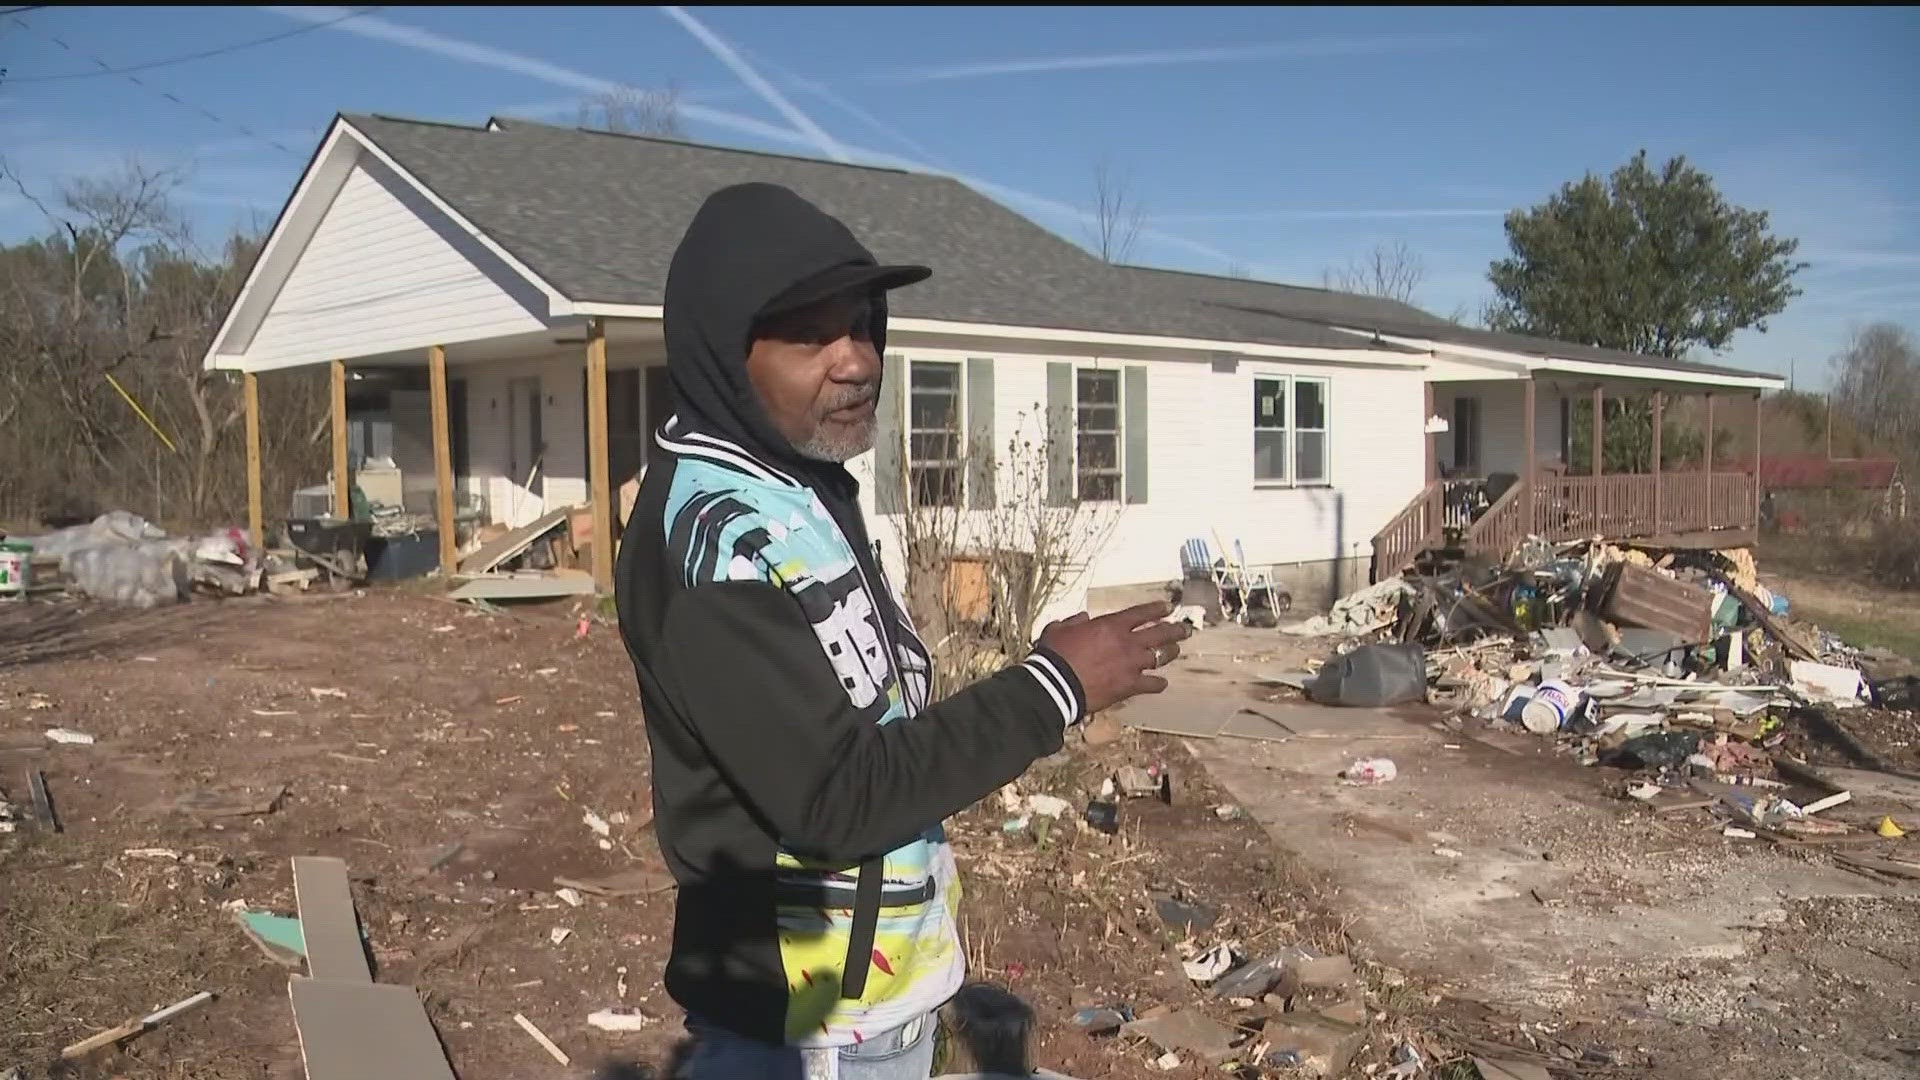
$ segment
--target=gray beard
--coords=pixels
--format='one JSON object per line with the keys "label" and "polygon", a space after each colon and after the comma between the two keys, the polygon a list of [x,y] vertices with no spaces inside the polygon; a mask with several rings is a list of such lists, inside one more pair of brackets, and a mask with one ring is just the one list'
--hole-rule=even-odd
{"label": "gray beard", "polygon": [[870,450],[875,443],[876,421],[870,420],[858,427],[837,433],[830,432],[825,422],[818,424],[809,440],[794,446],[797,452],[808,459],[830,463],[841,464]]}

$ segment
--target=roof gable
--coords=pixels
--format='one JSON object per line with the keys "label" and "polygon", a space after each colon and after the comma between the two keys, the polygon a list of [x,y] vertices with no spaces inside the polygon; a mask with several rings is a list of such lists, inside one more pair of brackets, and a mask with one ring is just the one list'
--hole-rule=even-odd
{"label": "roof gable", "polygon": [[555,289],[576,303],[661,304],[670,256],[702,201],[721,186],[755,180],[787,185],[845,222],[882,261],[920,262],[935,267],[932,279],[897,293],[889,305],[897,316],[1016,326],[1194,338],[1353,351],[1414,351],[1360,342],[1329,327],[1265,312],[1238,310],[1151,283],[1110,265],[950,177],[501,119],[483,129],[353,114],[344,121]]}

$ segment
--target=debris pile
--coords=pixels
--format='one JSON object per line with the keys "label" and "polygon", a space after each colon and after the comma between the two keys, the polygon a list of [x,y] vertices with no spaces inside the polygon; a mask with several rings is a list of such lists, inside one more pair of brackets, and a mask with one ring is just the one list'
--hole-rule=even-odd
{"label": "debris pile", "polygon": [[1912,708],[1914,679],[1870,679],[1873,657],[1818,629],[1788,620],[1789,602],[1760,585],[1750,551],[1665,550],[1615,545],[1598,539],[1553,546],[1534,536],[1496,567],[1449,566],[1432,573],[1394,578],[1348,597],[1310,631],[1344,638],[1323,672],[1365,656],[1372,663],[1424,649],[1427,701],[1452,711],[1454,726],[1472,717],[1492,727],[1549,739],[1582,764],[1622,768],[1638,775],[1624,793],[1661,811],[1706,807],[1725,818],[1729,836],[1807,837],[1845,834],[1849,827],[1814,815],[1845,800],[1836,791],[1800,806],[1787,796],[1794,764],[1784,745],[1796,727],[1833,709]]}
{"label": "debris pile", "polygon": [[173,538],[149,522],[127,511],[111,511],[89,522],[36,537],[13,538],[32,547],[34,564],[56,570],[66,589],[99,600],[143,609],[187,599],[197,590],[212,595],[244,595],[261,589],[266,557],[251,545],[244,530],[231,527],[195,537]]}

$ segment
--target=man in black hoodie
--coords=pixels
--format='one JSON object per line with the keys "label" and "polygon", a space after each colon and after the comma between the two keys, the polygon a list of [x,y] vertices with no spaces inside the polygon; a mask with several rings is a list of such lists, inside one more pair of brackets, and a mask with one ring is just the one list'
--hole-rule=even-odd
{"label": "man in black hoodie", "polygon": [[647,471],[623,541],[616,587],[621,628],[639,676],[653,766],[657,837],[680,888],[666,989],[689,1013],[693,1077],[926,1078],[932,1060],[932,1012],[958,989],[965,969],[956,929],[960,887],[940,822],[1019,776],[1033,760],[1059,750],[1066,728],[1125,697],[1166,688],[1149,670],[1172,660],[1189,628],[1166,623],[1163,603],[1052,624],[1022,661],[937,703],[928,701],[930,657],[878,562],[844,462],[872,448],[886,325],[885,291],[929,277],[925,266],[881,266],[841,223],[782,186],[754,183],[716,191],[697,213],[671,262],[665,300],[665,333],[676,413],[654,437],[664,455]]}

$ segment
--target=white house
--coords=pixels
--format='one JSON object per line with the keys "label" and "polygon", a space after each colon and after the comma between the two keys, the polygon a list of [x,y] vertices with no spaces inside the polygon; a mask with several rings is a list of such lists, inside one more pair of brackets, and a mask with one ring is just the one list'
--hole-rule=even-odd
{"label": "white house", "polygon": [[[596,576],[611,582],[612,490],[646,463],[650,432],[668,413],[660,307],[670,254],[704,196],[727,184],[759,179],[788,185],[845,221],[881,260],[931,264],[934,278],[894,295],[887,346],[889,443],[857,464],[878,537],[900,510],[899,469],[961,473],[955,496],[978,508],[1002,496],[976,447],[1002,448],[1023,419],[1072,427],[1050,464],[1054,489],[1115,503],[1119,522],[1084,583],[1093,589],[1155,584],[1177,576],[1183,540],[1218,536],[1303,589],[1361,578],[1445,541],[1492,546],[1527,532],[1655,534],[1752,529],[1758,508],[1750,460],[1672,476],[1567,476],[1571,405],[1607,394],[1715,394],[1727,410],[1783,383],[1780,378],[1462,328],[1403,304],[1321,290],[1107,264],[951,178],[501,119],[476,127],[343,115],[333,124],[290,198],[205,361],[256,377],[307,365],[332,365],[335,385],[335,500],[343,505],[351,449],[394,456],[416,497],[451,524],[457,499],[489,519],[520,525],[559,505],[596,507]],[[1453,510],[1463,486],[1503,473],[1522,479],[1478,509]],[[958,419],[945,432],[925,427],[949,407]],[[442,564],[452,565],[453,528],[442,527]]]}

